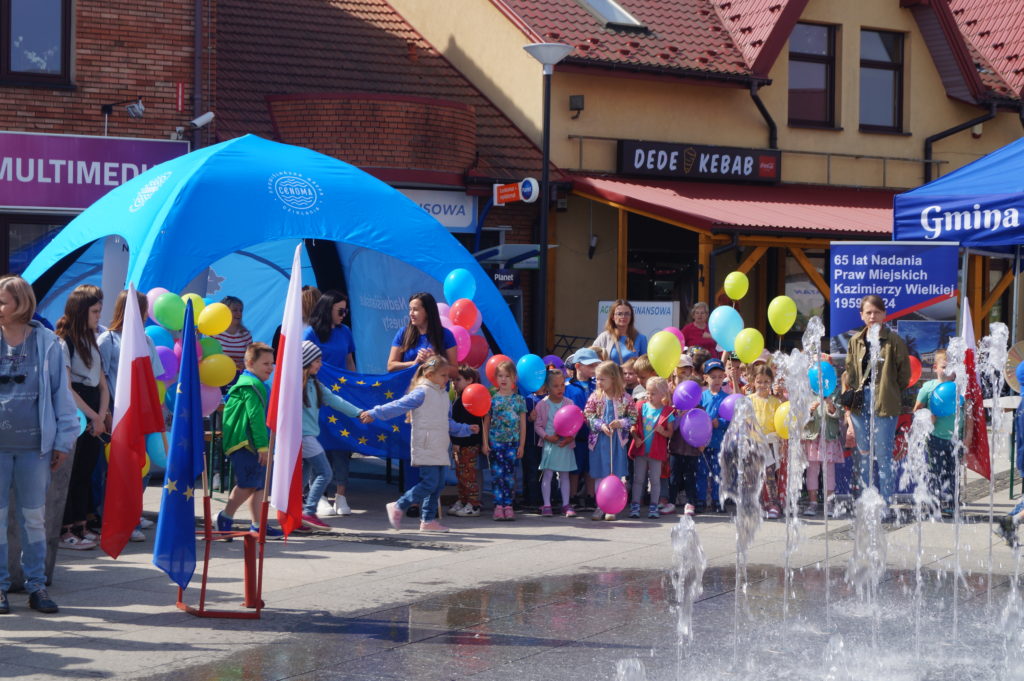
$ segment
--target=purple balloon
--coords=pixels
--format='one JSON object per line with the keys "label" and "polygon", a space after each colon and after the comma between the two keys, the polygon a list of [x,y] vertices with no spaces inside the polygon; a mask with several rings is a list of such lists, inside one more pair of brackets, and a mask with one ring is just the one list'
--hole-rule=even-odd
{"label": "purple balloon", "polygon": [[710,442],[713,428],[711,420],[707,413],[699,409],[692,409],[683,416],[681,427],[684,440],[693,447],[704,447]]}
{"label": "purple balloon", "polygon": [[720,418],[730,422],[734,417],[735,406],[741,395],[737,393],[733,393],[725,398],[719,406],[718,414]]}
{"label": "purple balloon", "polygon": [[682,411],[686,411],[692,409],[697,406],[700,402],[702,394],[702,390],[699,384],[692,380],[688,380],[679,384],[676,388],[673,394],[673,403],[676,408]]}
{"label": "purple balloon", "polygon": [[156,377],[157,380],[168,381],[173,381],[178,372],[180,361],[178,356],[172,349],[162,346],[156,346],[157,354],[164,369],[164,371],[161,375]]}

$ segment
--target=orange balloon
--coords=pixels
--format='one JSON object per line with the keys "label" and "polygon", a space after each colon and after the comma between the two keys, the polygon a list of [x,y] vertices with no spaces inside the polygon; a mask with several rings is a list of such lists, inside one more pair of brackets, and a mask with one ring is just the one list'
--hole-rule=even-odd
{"label": "orange balloon", "polygon": [[462,402],[467,411],[471,414],[478,417],[482,417],[487,414],[491,406],[491,395],[487,388],[481,384],[474,383],[467,386],[464,390],[462,396]]}
{"label": "orange balloon", "polygon": [[486,363],[485,368],[485,374],[492,385],[497,385],[497,380],[496,373],[497,365],[505,361],[513,361],[508,356],[501,354],[492,356]]}
{"label": "orange balloon", "polygon": [[909,360],[911,370],[911,374],[908,386],[907,387],[908,389],[914,386],[920,379],[922,371],[922,366],[919,359],[915,356],[910,355]]}
{"label": "orange balloon", "polygon": [[452,323],[471,331],[479,316],[479,312],[476,306],[471,300],[463,298],[456,301],[450,306],[448,316]]}

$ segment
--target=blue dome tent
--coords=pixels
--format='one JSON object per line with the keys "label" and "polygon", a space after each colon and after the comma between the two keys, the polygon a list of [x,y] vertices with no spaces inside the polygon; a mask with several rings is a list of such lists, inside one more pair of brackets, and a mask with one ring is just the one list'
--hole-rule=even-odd
{"label": "blue dome tent", "polygon": [[427,289],[441,302],[441,282],[454,267],[470,270],[477,282],[476,299],[494,350],[516,358],[528,352],[523,337],[504,299],[470,253],[440,224],[396,190],[351,165],[314,151],[245,135],[161,164],[111,191],[76,218],[43,249],[24,272],[50,316],[59,316],[67,287],[83,282],[98,283],[107,237],[119,236],[127,250],[126,276],[143,292],[159,285],[176,292],[188,290],[217,299],[226,294],[239,296],[247,305],[244,320],[256,339],[267,341],[281,319],[291,251],[300,239],[306,245],[304,283],[327,287],[343,281],[351,300],[351,319],[360,371],[382,374],[392,336],[407,322],[406,301],[411,293]]}

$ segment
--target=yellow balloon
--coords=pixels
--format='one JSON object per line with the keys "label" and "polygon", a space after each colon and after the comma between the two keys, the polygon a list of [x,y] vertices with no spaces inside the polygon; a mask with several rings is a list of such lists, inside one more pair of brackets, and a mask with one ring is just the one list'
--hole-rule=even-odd
{"label": "yellow balloon", "polygon": [[788,296],[783,295],[775,298],[770,302],[767,312],[769,322],[775,332],[780,335],[783,335],[791,329],[797,318],[797,307],[795,301]]}
{"label": "yellow balloon", "polygon": [[748,291],[749,287],[749,281],[747,276],[743,272],[735,271],[729,274],[725,279],[723,287],[726,294],[733,300],[738,300],[744,297]]}
{"label": "yellow balloon", "polygon": [[147,453],[145,456],[145,462],[141,473],[141,477],[145,477],[149,472],[151,465],[151,461]]}
{"label": "yellow balloon", "polygon": [[682,352],[682,348],[678,337],[667,331],[659,331],[652,336],[648,344],[648,357],[656,373],[663,378],[667,378],[675,369],[679,361]]}
{"label": "yellow balloon", "polygon": [[188,293],[180,297],[187,304],[191,299],[193,307],[193,317],[194,322],[198,323],[199,316],[205,307],[205,302],[202,297],[195,293]]}
{"label": "yellow balloon", "polygon": [[166,394],[166,384],[162,381],[159,380],[155,381],[158,395],[158,400],[159,404],[163,404]]}
{"label": "yellow balloon", "polygon": [[197,319],[197,325],[200,333],[210,336],[218,335],[227,330],[232,321],[232,316],[231,311],[227,306],[222,303],[213,303],[202,310]]}
{"label": "yellow balloon", "polygon": [[734,343],[734,351],[741,361],[745,364],[749,364],[755,360],[761,354],[764,349],[764,339],[761,333],[757,329],[751,328],[745,328],[737,334]]}
{"label": "yellow balloon", "polygon": [[215,354],[202,359],[199,363],[199,377],[201,382],[206,385],[216,387],[224,386],[234,378],[236,373],[236,366],[233,360],[225,354]]}
{"label": "yellow balloon", "polygon": [[774,424],[776,433],[783,439],[788,439],[789,435],[787,422],[790,411],[790,404],[788,401],[782,403],[776,410],[774,416]]}

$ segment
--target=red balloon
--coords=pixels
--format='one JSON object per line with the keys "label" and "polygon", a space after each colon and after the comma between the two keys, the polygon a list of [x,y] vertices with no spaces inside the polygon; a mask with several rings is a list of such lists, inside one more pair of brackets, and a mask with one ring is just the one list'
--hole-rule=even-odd
{"label": "red balloon", "polygon": [[497,378],[496,373],[497,365],[505,361],[513,361],[507,355],[499,354],[491,357],[487,362],[485,368],[485,374],[492,385],[497,385]]}
{"label": "red balloon", "polygon": [[479,316],[479,312],[476,306],[471,300],[463,298],[456,301],[451,306],[449,310],[449,318],[454,324],[469,330],[474,326]]}
{"label": "red balloon", "polygon": [[469,413],[478,417],[482,417],[488,413],[491,405],[491,395],[487,388],[481,384],[474,383],[467,386],[462,393],[462,401],[464,406]]}
{"label": "red balloon", "polygon": [[485,337],[479,335],[475,335],[470,337],[470,349],[468,354],[464,360],[465,363],[477,369],[486,361],[489,350],[489,346]]}
{"label": "red balloon", "polygon": [[919,359],[917,357],[910,355],[909,360],[911,370],[911,374],[908,386],[907,387],[908,389],[914,386],[920,379],[922,371],[922,366]]}

